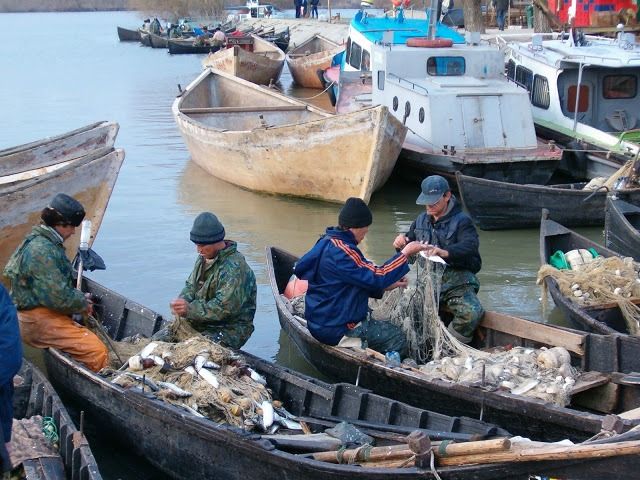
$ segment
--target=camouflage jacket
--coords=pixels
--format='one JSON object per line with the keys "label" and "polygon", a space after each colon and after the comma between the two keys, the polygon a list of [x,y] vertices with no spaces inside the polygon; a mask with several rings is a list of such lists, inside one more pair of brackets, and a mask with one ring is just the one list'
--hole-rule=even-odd
{"label": "camouflage jacket", "polygon": [[74,288],[71,263],[66,256],[61,237],[49,227],[42,225],[34,226],[31,232],[11,256],[3,272],[4,276],[8,278],[11,284],[10,294],[19,311],[40,307],[45,307],[66,314],[84,311],[87,306],[87,301],[82,292]]}
{"label": "camouflage jacket", "polygon": [[237,251],[237,243],[227,240],[225,248],[219,252],[214,261],[208,264],[199,256],[180,296],[189,302],[188,312],[186,318],[195,329],[224,345],[236,349],[244,345],[254,330],[253,321],[256,308],[257,289],[255,276],[242,254]]}

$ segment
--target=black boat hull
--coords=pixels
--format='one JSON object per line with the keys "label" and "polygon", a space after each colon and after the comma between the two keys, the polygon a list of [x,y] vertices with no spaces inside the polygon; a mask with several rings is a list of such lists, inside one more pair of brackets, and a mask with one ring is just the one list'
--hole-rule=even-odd
{"label": "black boat hull", "polygon": [[640,203],[636,199],[635,204],[629,203],[629,198],[625,195],[607,196],[605,211],[605,246],[610,249],[624,256],[628,256],[633,257],[636,261],[640,261],[640,207],[636,206]]}

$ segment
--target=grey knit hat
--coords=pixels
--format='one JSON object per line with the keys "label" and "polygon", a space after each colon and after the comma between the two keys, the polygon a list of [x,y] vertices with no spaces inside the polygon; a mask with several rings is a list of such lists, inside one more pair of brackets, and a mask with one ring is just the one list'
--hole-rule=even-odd
{"label": "grey knit hat", "polygon": [[63,193],[58,193],[52,200],[49,205],[49,207],[57,211],[66,222],[76,227],[80,225],[86,214],[82,204],[72,197]]}
{"label": "grey knit hat", "polygon": [[372,221],[372,214],[369,208],[362,199],[355,197],[349,197],[345,203],[339,214],[339,226],[349,228],[359,228],[371,225]]}
{"label": "grey knit hat", "polygon": [[224,240],[225,234],[225,229],[214,213],[204,212],[198,215],[194,221],[190,234],[190,238],[192,242],[203,245],[216,243]]}

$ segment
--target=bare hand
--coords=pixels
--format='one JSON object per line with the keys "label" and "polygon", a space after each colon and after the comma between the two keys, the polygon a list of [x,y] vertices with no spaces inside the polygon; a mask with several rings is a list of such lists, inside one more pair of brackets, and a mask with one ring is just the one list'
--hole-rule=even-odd
{"label": "bare hand", "polygon": [[448,255],[448,251],[436,246],[428,246],[427,250],[425,250],[425,253],[430,256],[438,256],[444,259],[448,258],[449,254]]}
{"label": "bare hand", "polygon": [[92,299],[92,297],[90,293],[85,293],[85,298],[87,302],[86,313],[87,315],[92,316],[94,315],[94,303]]}
{"label": "bare hand", "polygon": [[397,288],[405,288],[407,287],[409,282],[407,277],[403,277],[403,278],[386,288],[385,291],[388,291],[393,290]]}
{"label": "bare hand", "polygon": [[403,234],[400,234],[394,239],[393,246],[398,249],[402,249],[408,242],[409,241],[407,237]]}
{"label": "bare hand", "polygon": [[182,316],[187,316],[189,304],[185,299],[179,298],[170,302],[170,306],[172,311],[175,315]]}
{"label": "bare hand", "polygon": [[414,241],[407,244],[401,251],[404,255],[409,256],[413,255],[423,250],[427,250],[430,246],[422,243],[418,241]]}

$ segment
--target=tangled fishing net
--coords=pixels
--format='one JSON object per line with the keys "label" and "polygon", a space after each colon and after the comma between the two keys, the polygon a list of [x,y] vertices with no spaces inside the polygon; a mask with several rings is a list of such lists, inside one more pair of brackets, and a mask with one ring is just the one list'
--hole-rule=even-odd
{"label": "tangled fishing net", "polygon": [[[577,269],[564,269],[560,270],[548,264],[543,265],[538,272],[537,283],[542,284],[544,289],[544,278],[551,277],[557,281],[561,293],[580,305],[590,307],[611,303],[617,303],[625,320],[629,333],[637,336],[640,331],[640,308],[632,300],[640,296],[640,265],[631,258],[605,257],[600,256],[582,265]],[[542,294],[546,299],[546,289]]]}
{"label": "tangled fishing net", "polygon": [[261,410],[265,402],[272,403],[272,398],[264,379],[247,365],[240,356],[228,349],[203,337],[182,320],[177,319],[171,327],[172,338],[176,343],[142,339],[136,344],[125,342],[111,342],[120,356],[136,351],[135,355],[127,356],[126,367],[117,371],[111,370],[105,372],[114,383],[125,388],[138,388],[170,403],[215,421],[250,429],[255,426],[255,420],[262,414]]}

